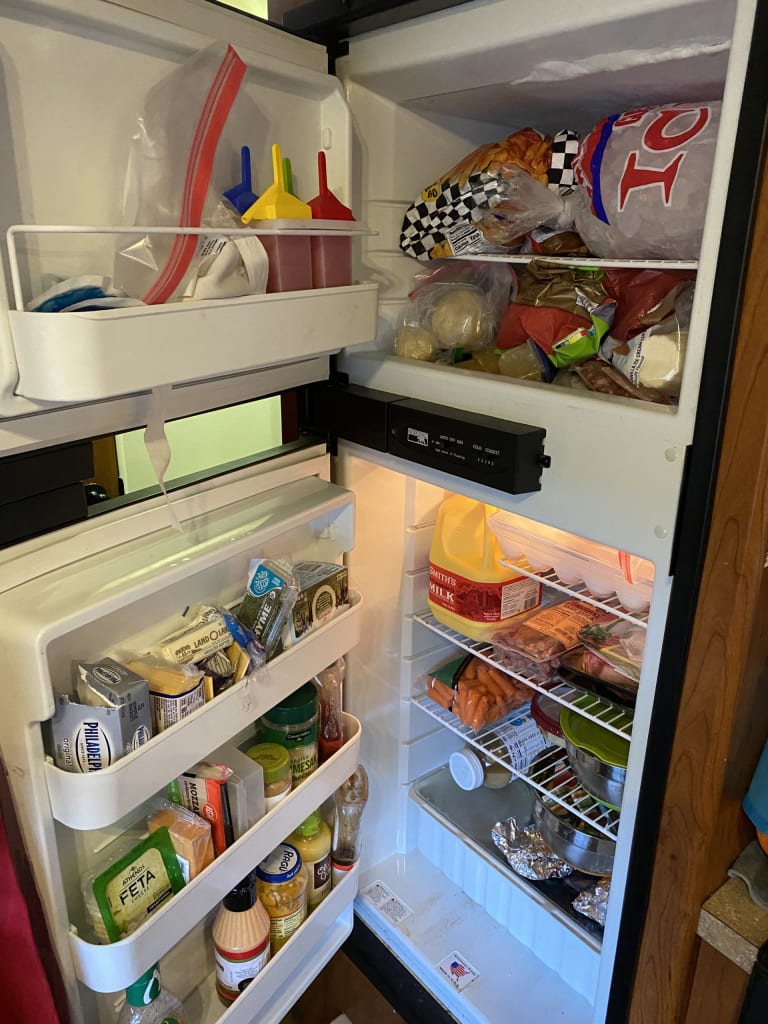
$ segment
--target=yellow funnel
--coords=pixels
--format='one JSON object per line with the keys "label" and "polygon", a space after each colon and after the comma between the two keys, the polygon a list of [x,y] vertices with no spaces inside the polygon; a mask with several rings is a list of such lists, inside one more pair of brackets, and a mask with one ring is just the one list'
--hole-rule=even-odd
{"label": "yellow funnel", "polygon": [[273,175],[274,179],[273,184],[267,188],[256,202],[245,211],[241,218],[242,222],[246,224],[254,220],[289,219],[312,219],[312,211],[310,207],[285,190],[282,156],[279,145],[273,144],[272,149]]}

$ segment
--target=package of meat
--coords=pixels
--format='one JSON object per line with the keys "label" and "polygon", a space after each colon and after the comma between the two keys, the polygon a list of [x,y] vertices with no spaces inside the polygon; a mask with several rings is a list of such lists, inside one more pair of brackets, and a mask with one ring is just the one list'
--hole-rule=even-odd
{"label": "package of meat", "polygon": [[580,640],[584,646],[623,675],[639,684],[647,630],[642,625],[624,619],[612,618],[607,621],[597,622],[587,625],[580,631]]}
{"label": "package of meat", "polygon": [[610,614],[585,602],[573,598],[550,605],[494,634],[493,641],[497,652],[502,655],[517,654],[538,665],[559,663],[559,657],[580,644],[580,633],[586,627],[610,620]]}

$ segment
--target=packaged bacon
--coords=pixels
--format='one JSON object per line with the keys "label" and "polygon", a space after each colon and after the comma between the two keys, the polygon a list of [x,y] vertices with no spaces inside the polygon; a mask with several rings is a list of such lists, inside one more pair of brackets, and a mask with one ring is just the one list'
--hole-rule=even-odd
{"label": "packaged bacon", "polygon": [[497,668],[480,659],[470,655],[452,659],[435,670],[427,679],[427,694],[446,709],[451,711],[466,725],[473,729],[478,729],[498,721],[517,708],[528,702],[531,695],[527,688]]}

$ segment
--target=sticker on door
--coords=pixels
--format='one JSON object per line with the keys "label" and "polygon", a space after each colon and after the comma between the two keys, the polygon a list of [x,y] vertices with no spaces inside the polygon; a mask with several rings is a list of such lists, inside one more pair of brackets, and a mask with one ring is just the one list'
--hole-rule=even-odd
{"label": "sticker on door", "polygon": [[374,881],[360,894],[375,906],[378,911],[394,925],[398,925],[412,915],[413,911],[395,895],[393,891],[381,881]]}
{"label": "sticker on door", "polygon": [[459,992],[463,991],[466,987],[480,976],[459,952],[454,951],[435,965],[441,974],[449,980]]}

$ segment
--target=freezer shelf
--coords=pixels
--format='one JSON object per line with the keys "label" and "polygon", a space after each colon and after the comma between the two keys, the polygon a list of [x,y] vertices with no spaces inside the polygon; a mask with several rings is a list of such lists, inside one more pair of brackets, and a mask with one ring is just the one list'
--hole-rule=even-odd
{"label": "freezer shelf", "polygon": [[587,691],[558,680],[554,683],[541,684],[518,672],[508,669],[495,657],[493,644],[483,641],[475,641],[438,622],[430,611],[414,614],[414,620],[457,646],[490,664],[530,688],[553,699],[563,706],[571,708],[580,715],[627,739],[631,739],[633,715],[627,708],[616,705],[602,696],[598,697]]}
{"label": "freezer shelf", "polygon": [[545,585],[569,596],[576,598],[613,615],[641,626],[647,629],[648,609],[634,611],[624,607],[616,595],[603,599],[598,599],[592,595],[585,583],[580,582],[571,584],[564,583],[553,569],[538,571],[532,569],[528,563],[521,560],[502,559],[500,564],[532,579],[541,581]]}
{"label": "freezer shelf", "polygon": [[51,314],[11,311],[8,315],[20,378],[15,392],[27,398],[55,402],[86,402],[150,390],[159,386],[180,384],[309,359],[372,340],[376,333],[378,302],[376,284],[363,284],[347,287],[108,310]]}
{"label": "freezer shelf", "polygon": [[[619,824],[619,813],[605,807],[580,787],[571,770],[565,752],[560,748],[554,747],[538,758],[536,771],[527,773],[518,770],[510,762],[506,748],[494,731],[498,723],[479,730],[474,730],[464,725],[454,714],[426,696],[414,697],[413,702],[430,716],[459,736],[466,742],[501,764],[516,777],[524,780],[542,795],[549,806],[554,803],[566,809],[612,840],[616,840]],[[515,716],[523,718],[525,713],[517,711]]]}
{"label": "freezer shelf", "polygon": [[127,987],[164,955],[272,850],[351,775],[358,763],[361,729],[358,719],[344,713],[345,745],[283,801],[263,818],[204,871],[173,897],[134,933],[116,943],[100,945],[84,941],[74,930],[69,935],[76,976],[93,991],[112,992]]}
{"label": "freezer shelf", "polygon": [[352,594],[350,608],[309,634],[286,652],[188,717],[152,739],[149,743],[102,771],[84,774],[66,772],[47,760],[45,770],[53,816],[65,825],[78,830],[101,828],[119,819],[210,752],[220,746],[309,679],[354,647],[360,638],[362,597]]}
{"label": "freezer shelf", "polygon": [[184,1002],[187,1019],[198,1024],[250,1024],[257,1019],[260,1024],[277,1024],[288,1012],[300,994],[313,980],[350,934],[353,926],[353,901],[357,892],[359,871],[356,866],[308,918],[300,928],[227,1010],[219,1001],[215,989],[215,973],[211,973],[204,981]]}

